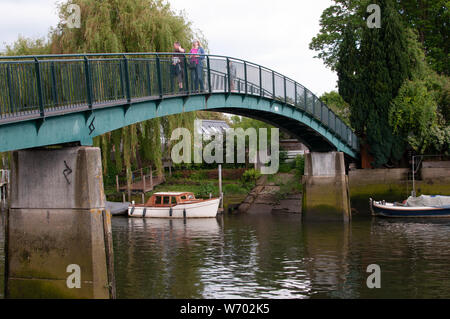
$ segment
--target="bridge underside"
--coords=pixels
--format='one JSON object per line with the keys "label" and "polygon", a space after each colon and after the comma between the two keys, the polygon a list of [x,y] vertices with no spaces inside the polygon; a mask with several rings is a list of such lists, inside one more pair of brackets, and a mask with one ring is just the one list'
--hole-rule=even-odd
{"label": "bridge underside", "polygon": [[92,138],[113,130],[150,119],[179,113],[195,111],[214,111],[234,114],[254,118],[271,124],[295,136],[301,141],[312,151],[317,152],[340,151],[345,153],[350,160],[358,157],[357,153],[348,145],[344,143],[318,120],[308,113],[302,110],[289,105],[272,101],[268,99],[238,94],[217,93],[210,95],[176,96],[161,100],[135,101],[130,104],[125,103],[105,106],[96,106],[92,109],[81,107],[65,114],[50,114],[44,120],[32,117],[26,120],[0,126],[0,152],[76,142],[80,141],[82,145],[92,145]]}

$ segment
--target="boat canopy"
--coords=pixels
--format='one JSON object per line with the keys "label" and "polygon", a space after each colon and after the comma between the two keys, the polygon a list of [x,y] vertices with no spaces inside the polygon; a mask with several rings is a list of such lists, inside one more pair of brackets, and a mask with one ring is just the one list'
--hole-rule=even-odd
{"label": "boat canopy", "polygon": [[413,197],[411,196],[407,199],[406,206],[411,207],[450,207],[450,196],[432,195],[422,195],[418,197]]}

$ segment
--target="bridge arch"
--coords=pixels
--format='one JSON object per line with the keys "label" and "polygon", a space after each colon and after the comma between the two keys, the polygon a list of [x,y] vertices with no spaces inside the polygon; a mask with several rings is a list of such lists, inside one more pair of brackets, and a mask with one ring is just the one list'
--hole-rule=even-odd
{"label": "bridge arch", "polygon": [[149,119],[178,113],[202,110],[230,113],[259,119],[289,132],[298,138],[313,151],[323,152],[337,150],[354,159],[358,157],[359,147],[355,134],[321,100],[300,84],[274,71],[249,62],[228,57],[209,55],[203,56],[203,71],[204,91],[191,90],[193,82],[188,66],[191,56],[187,54],[179,56],[183,61],[184,73],[183,77],[184,91],[179,90],[171,72],[173,53],[135,53],[126,54],[55,55],[32,57],[0,57],[0,152],[4,151],[80,141],[84,145],[90,145],[94,137],[116,129]]}

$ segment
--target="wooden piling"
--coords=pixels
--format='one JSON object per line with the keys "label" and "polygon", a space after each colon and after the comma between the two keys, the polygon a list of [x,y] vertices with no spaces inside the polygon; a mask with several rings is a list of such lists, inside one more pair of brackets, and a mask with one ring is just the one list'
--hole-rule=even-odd
{"label": "wooden piling", "polygon": [[220,163],[218,166],[219,188],[220,202],[221,203],[220,206],[222,209],[223,212],[223,200],[222,183],[222,166]]}
{"label": "wooden piling", "polygon": [[141,167],[141,176],[143,184],[143,193],[147,192],[146,191],[146,176],[143,172],[143,170]]}
{"label": "wooden piling", "polygon": [[150,166],[150,189],[153,190],[153,179],[152,166]]}

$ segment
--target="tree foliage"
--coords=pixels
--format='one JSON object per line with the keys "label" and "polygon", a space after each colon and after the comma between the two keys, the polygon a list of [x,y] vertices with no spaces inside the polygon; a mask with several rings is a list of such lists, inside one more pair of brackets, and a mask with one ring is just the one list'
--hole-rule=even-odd
{"label": "tree foliage", "polygon": [[[324,60],[325,64],[337,71],[339,94],[350,107],[350,124],[363,143],[367,144],[370,151],[374,156],[374,165],[379,166],[400,159],[408,144],[418,152],[444,152],[448,147],[447,140],[449,104],[449,78],[444,75],[439,76],[435,71],[445,73],[445,69],[440,66],[448,56],[448,43],[441,41],[448,36],[448,28],[442,17],[448,15],[445,2],[439,0],[414,2],[407,0],[352,1],[335,0],[333,5],[324,11],[321,18],[321,32],[311,41],[310,48],[319,52],[318,57]],[[379,4],[381,11],[381,28],[368,29],[364,17],[367,17],[366,8],[369,3]],[[419,7],[434,14],[430,15],[418,10]],[[442,37],[438,39],[437,32],[442,32]]]}
{"label": "tree foliage", "polygon": [[[397,0],[393,3],[395,9],[400,15],[404,25],[417,31],[418,35],[418,39],[425,49],[426,57],[428,63],[436,71],[441,74],[450,75],[450,60],[449,50],[450,44],[448,23],[450,16],[448,9],[449,0]],[[312,40],[309,48],[318,52],[316,57],[322,59],[327,66],[335,71],[339,58],[339,51],[344,38],[344,31],[347,26],[351,25],[357,43],[361,42],[363,31],[366,27],[366,23],[361,17],[365,16],[367,5],[377,2],[367,0],[334,0],[333,5],[323,11],[320,20],[320,31]],[[382,22],[384,18],[382,15]]]}
{"label": "tree foliage", "polygon": [[339,117],[346,125],[351,126],[350,119],[350,109],[349,105],[342,97],[339,93],[335,91],[330,91],[332,92],[327,92],[323,94],[320,98],[333,112],[339,116]]}
{"label": "tree foliage", "polygon": [[344,38],[339,50],[337,67],[339,92],[346,102],[350,104],[351,115],[350,120],[358,135],[369,144],[371,152],[374,156],[374,165],[379,166],[402,157],[404,149],[403,140],[393,132],[389,124],[389,115],[390,103],[397,95],[399,89],[403,83],[410,75],[410,66],[407,53],[407,35],[391,0],[374,1],[382,7],[383,24],[382,28],[363,28],[359,42],[354,35],[353,30],[355,26],[349,22],[344,31]]}
{"label": "tree foliage", "polygon": [[[57,5],[60,20],[56,28],[50,30],[48,39],[42,38],[34,40],[21,37],[13,44],[7,47],[7,55],[24,55],[78,53],[152,52],[167,52],[172,51],[174,42],[178,41],[188,49],[194,38],[200,39],[203,45],[208,46],[202,34],[193,30],[190,22],[183,13],[175,13],[167,2],[160,0],[67,0]],[[161,126],[167,135],[176,127],[183,126],[193,130],[195,113],[188,113],[170,116],[166,120],[157,118],[114,131],[94,139],[94,145],[101,147],[104,173],[106,183],[114,181],[113,175],[125,171],[128,183],[131,182],[132,172],[136,165],[152,165],[160,176],[163,172],[162,163]],[[81,10],[81,28],[69,28],[67,23],[70,13],[67,7],[71,4],[77,4]],[[167,141],[170,135],[163,138]]]}

